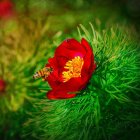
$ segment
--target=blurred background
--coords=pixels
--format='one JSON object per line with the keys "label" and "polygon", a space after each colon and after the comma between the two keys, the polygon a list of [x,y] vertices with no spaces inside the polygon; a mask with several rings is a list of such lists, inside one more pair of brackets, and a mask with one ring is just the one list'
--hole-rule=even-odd
{"label": "blurred background", "polygon": [[[49,87],[46,83],[41,81],[42,80],[35,81],[31,78],[34,72],[42,68],[46,63],[49,57],[53,56],[54,51],[57,46],[61,42],[66,38],[76,36],[77,32],[77,28],[80,24],[84,25],[87,29],[90,28],[89,23],[92,23],[99,32],[113,27],[117,28],[122,27],[127,28],[131,36],[139,43],[140,35],[140,0],[68,0],[0,0],[0,140],[38,139],[38,138],[26,136],[26,133],[23,134],[23,125],[27,119],[34,109],[33,103],[36,99],[38,102],[44,98],[46,91]],[[134,140],[139,139],[138,134],[139,127],[138,126],[135,135]],[[129,135],[121,139],[129,139],[133,138],[133,135]],[[112,135],[110,139],[117,140],[116,135]],[[36,135],[32,133],[31,135]]]}

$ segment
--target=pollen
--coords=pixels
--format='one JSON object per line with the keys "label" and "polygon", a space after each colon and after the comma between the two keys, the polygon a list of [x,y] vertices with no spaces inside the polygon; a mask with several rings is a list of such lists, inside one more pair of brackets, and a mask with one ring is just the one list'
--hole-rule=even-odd
{"label": "pollen", "polygon": [[72,78],[76,78],[81,77],[81,72],[84,62],[83,58],[79,57],[81,56],[77,56],[73,59],[68,61],[64,67],[64,68],[67,70],[62,72],[63,82],[66,82]]}

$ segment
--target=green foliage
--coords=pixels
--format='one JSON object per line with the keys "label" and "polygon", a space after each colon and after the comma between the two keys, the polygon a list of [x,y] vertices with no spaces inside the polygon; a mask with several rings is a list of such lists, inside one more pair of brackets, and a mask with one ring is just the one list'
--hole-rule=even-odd
{"label": "green foliage", "polygon": [[[48,46],[50,42],[46,42],[45,34],[46,32],[45,25],[38,22],[33,22],[29,20],[25,21],[21,20],[19,24],[15,20],[16,27],[10,30],[12,31],[6,32],[8,27],[9,30],[9,26],[6,25],[2,30],[1,28],[1,34],[2,40],[0,43],[0,57],[1,55],[0,64],[0,76],[6,83],[6,91],[0,95],[0,128],[1,126],[0,135],[0,139],[14,139],[20,136],[21,129],[21,125],[26,117],[25,115],[27,107],[32,107],[30,101],[34,100],[33,96],[38,98],[46,96],[40,92],[44,93],[43,88],[47,90],[48,85],[41,80],[35,81],[33,79],[33,74],[42,68],[46,62],[47,58],[49,57],[51,53],[53,48],[47,48],[48,51],[46,51],[46,46]],[[40,24],[41,24],[42,30],[40,30]],[[26,26],[28,23],[28,27]],[[33,29],[37,29],[37,31]]]}
{"label": "green foliage", "polygon": [[[24,125],[24,131],[23,135],[25,139],[31,137],[35,139],[39,139],[46,140],[44,139],[53,140],[55,139],[60,140],[64,139],[69,140],[88,140],[117,139],[128,139],[132,137],[131,133],[135,133],[134,139],[138,139],[139,134],[138,133],[140,128],[139,123],[140,122],[139,115],[139,109],[140,105],[139,100],[139,95],[138,95],[140,88],[139,82],[140,78],[139,69],[140,71],[140,65],[139,46],[136,40],[134,40],[129,34],[131,33],[127,29],[115,27],[105,30],[99,32],[94,29],[92,24],[90,24],[91,28],[89,31],[82,25],[78,28],[79,36],[80,41],[82,37],[86,38],[92,46],[96,61],[97,67],[89,83],[86,88],[81,91],[75,98],[66,100],[59,100],[37,99],[33,101],[34,110],[33,108],[28,114],[29,116],[28,121]],[[77,35],[75,33],[71,36],[77,38]],[[59,40],[60,39],[64,37],[59,36]]]}

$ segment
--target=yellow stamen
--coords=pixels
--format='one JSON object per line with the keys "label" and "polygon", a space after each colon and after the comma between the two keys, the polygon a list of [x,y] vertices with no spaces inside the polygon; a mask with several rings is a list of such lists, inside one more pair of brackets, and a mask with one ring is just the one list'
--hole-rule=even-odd
{"label": "yellow stamen", "polygon": [[72,78],[81,77],[81,72],[84,62],[83,58],[82,58],[79,56],[78,56],[73,59],[68,61],[64,67],[66,70],[67,68],[67,71],[63,71],[62,74],[62,76],[64,80],[64,82],[66,82]]}

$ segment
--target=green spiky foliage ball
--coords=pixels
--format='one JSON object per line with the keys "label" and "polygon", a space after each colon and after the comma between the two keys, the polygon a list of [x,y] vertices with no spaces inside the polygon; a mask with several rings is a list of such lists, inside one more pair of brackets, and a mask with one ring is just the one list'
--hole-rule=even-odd
{"label": "green spiky foliage ball", "polygon": [[[46,23],[41,23],[38,21],[33,21],[22,17],[22,20],[13,21],[16,26],[9,26],[10,24],[8,23],[1,29],[0,34],[1,39],[0,44],[0,57],[1,55],[0,64],[0,80],[2,79],[6,84],[5,91],[0,92],[0,139],[15,139],[20,138],[21,126],[26,118],[25,113],[28,108],[32,108],[32,105],[29,103],[33,100],[33,96],[39,98],[43,95],[40,94],[44,87],[48,86],[42,80],[34,81],[33,78],[33,74],[37,71],[41,69],[46,62],[46,58],[48,58],[53,51],[48,47],[49,41],[46,41]],[[7,30],[10,28],[12,30]]]}
{"label": "green spiky foliage ball", "polygon": [[[80,41],[82,37],[86,38],[92,46],[97,66],[97,67],[90,81],[86,88],[79,93],[75,98],[63,100],[59,100],[37,99],[32,103],[34,107],[29,112],[28,121],[24,125],[24,131],[23,135],[25,139],[30,137],[34,139],[49,140],[101,140],[120,139],[118,140],[127,139],[139,139],[139,128],[140,130],[139,121],[140,123],[139,114],[139,109],[140,105],[139,98],[139,92],[140,88],[139,84],[140,76],[139,72],[140,70],[140,60],[139,45],[137,41],[133,39],[130,35],[130,31],[126,29],[116,27],[116,26],[99,32],[94,29],[91,23],[91,29],[87,30],[83,25],[78,30],[80,36],[78,41]],[[71,35],[77,39],[78,39],[77,35]]]}

